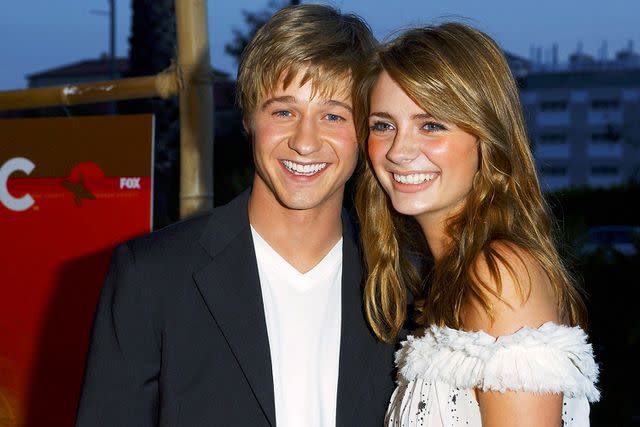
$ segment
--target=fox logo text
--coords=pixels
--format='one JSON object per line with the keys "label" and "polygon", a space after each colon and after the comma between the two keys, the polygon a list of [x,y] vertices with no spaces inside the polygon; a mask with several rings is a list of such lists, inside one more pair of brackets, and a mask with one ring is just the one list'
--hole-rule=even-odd
{"label": "fox logo text", "polygon": [[120,180],[120,189],[141,189],[140,179],[142,179],[139,177],[131,177],[133,178],[125,177],[121,177]]}
{"label": "fox logo text", "polygon": [[0,203],[10,210],[15,211],[23,211],[29,209],[34,203],[34,199],[28,194],[26,194],[21,197],[17,198],[10,194],[7,187],[8,180],[10,175],[17,171],[21,171],[29,175],[35,167],[34,163],[28,159],[20,157],[16,157],[9,160],[0,167]]}

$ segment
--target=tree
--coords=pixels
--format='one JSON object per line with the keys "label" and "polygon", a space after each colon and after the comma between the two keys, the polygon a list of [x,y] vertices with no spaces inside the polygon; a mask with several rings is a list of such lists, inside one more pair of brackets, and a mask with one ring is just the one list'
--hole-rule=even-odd
{"label": "tree", "polygon": [[132,26],[129,41],[130,73],[134,76],[156,74],[170,65],[171,59],[175,56],[176,34],[174,0],[132,0]]}
{"label": "tree", "polygon": [[[179,157],[179,119],[178,98],[172,98],[167,100],[153,99],[123,103],[123,110],[130,113],[152,112],[156,117],[155,143],[154,222],[156,227],[165,225],[178,219]],[[176,55],[177,38],[176,33],[175,0],[131,0],[132,20],[131,35],[129,39],[129,56],[130,66],[129,77],[154,75],[170,66]]]}
{"label": "tree", "polygon": [[296,5],[300,4],[300,0],[278,1],[274,0],[270,0],[267,8],[257,12],[251,12],[244,10],[242,12],[245,23],[248,28],[245,32],[237,28],[233,28],[233,40],[225,45],[225,52],[236,59],[236,63],[239,62],[240,57],[246,46],[260,27],[279,9],[288,5]]}

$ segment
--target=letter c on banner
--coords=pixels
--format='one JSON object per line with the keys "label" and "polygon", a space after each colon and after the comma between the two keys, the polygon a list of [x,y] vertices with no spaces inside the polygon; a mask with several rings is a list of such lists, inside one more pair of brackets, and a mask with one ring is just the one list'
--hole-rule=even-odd
{"label": "letter c on banner", "polygon": [[15,211],[23,211],[29,209],[34,203],[33,198],[28,194],[26,194],[20,198],[13,197],[9,192],[7,187],[7,183],[10,175],[16,171],[21,171],[29,175],[35,167],[34,163],[28,159],[20,157],[9,159],[4,165],[0,166],[0,202],[9,209]]}

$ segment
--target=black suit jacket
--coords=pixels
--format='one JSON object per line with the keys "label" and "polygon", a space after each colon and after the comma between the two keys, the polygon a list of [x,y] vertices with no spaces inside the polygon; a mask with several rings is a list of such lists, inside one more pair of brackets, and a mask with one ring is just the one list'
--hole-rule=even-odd
{"label": "black suit jacket", "polygon": [[[94,323],[76,426],[189,426],[275,426],[275,410],[269,345],[257,266],[247,212],[248,191],[227,205],[214,210],[211,214],[188,220],[119,246],[115,251],[100,298]],[[393,347],[377,342],[367,326],[362,311],[361,281],[362,277],[361,259],[353,228],[343,214],[343,257],[341,337],[337,405],[337,426],[380,426],[393,388]]]}

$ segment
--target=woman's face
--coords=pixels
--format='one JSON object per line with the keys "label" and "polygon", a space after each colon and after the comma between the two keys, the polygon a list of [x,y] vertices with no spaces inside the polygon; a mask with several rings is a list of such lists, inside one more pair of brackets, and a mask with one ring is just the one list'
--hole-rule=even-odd
{"label": "woman's face", "polygon": [[478,165],[477,138],[453,124],[437,120],[415,103],[384,70],[374,85],[370,100],[368,151],[374,171],[383,188],[389,195],[395,209],[402,214],[415,216],[418,221],[444,220],[454,213],[455,209],[462,205],[471,188]]}

